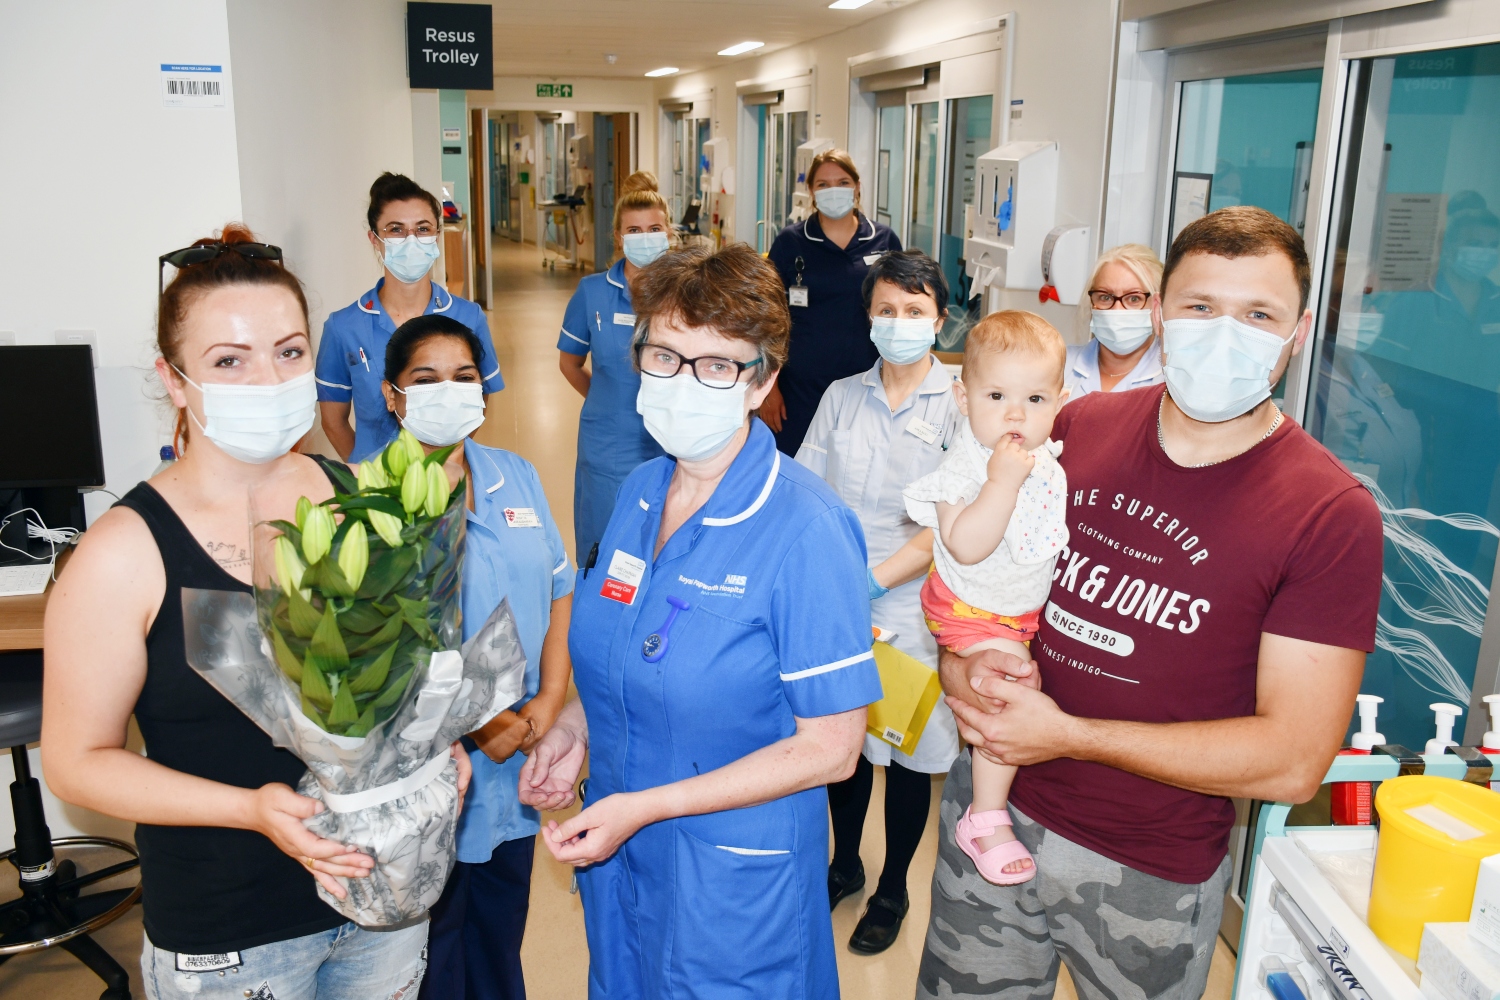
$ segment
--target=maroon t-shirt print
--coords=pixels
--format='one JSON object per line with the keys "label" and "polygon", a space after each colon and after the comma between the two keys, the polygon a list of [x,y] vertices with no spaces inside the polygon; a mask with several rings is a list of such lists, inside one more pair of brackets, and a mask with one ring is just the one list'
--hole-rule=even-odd
{"label": "maroon t-shirt print", "polygon": [[[1041,670],[1043,688],[1067,713],[1087,717],[1163,723],[1253,716],[1261,633],[1372,651],[1381,583],[1382,527],[1373,499],[1331,454],[1290,420],[1249,451],[1226,462],[1202,468],[1179,467],[1160,449],[1156,423],[1163,386],[1121,392],[1089,394],[1061,409],[1052,436],[1066,444],[1060,459],[1068,477],[1070,543],[1060,558],[1032,652]],[[1189,792],[1095,763],[1066,759],[1021,768],[1011,798],[1019,809],[1063,836],[1139,870],[1181,883],[1198,883],[1210,877],[1226,853],[1234,808],[1228,799]]]}

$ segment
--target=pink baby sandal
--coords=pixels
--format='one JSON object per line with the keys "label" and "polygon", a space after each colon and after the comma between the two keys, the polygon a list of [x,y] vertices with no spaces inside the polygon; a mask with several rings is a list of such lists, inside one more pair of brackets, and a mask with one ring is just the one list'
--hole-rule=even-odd
{"label": "pink baby sandal", "polygon": [[971,805],[956,824],[955,837],[958,846],[974,863],[980,875],[988,882],[998,885],[1016,885],[1033,879],[1037,870],[1034,860],[1031,867],[1019,872],[1005,872],[1004,867],[1017,861],[1032,858],[1025,846],[1018,840],[1003,843],[981,853],[975,839],[992,835],[999,826],[1013,826],[1011,818],[1005,809],[972,813]]}

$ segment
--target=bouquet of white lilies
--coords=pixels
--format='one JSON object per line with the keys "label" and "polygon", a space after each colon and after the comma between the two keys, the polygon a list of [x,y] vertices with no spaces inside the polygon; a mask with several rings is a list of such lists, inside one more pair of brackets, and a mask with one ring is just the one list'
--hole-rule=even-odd
{"label": "bouquet of white lilies", "polygon": [[508,605],[503,603],[468,644],[461,644],[460,595],[466,484],[451,486],[443,464],[451,448],[428,455],[405,430],[381,455],[355,470],[327,465],[338,483],[334,497],[319,504],[300,496],[288,517],[266,517],[279,502],[254,496],[254,594],[185,589],[183,595],[188,663],[310,769],[298,790],[327,806],[305,825],[322,837],[359,847],[378,862],[368,878],[340,880],[349,894],[343,901],[320,889],[325,901],[355,922],[368,926],[391,925],[419,915],[435,902],[452,867],[458,802],[456,767],[448,750],[452,742],[513,704],[523,694],[525,661]]}

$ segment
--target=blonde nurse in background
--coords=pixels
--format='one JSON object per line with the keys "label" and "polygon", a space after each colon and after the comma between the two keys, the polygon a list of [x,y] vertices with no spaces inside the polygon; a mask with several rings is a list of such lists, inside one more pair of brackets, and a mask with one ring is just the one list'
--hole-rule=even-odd
{"label": "blonde nurse in background", "polygon": [[1141,244],[1125,244],[1104,252],[1097,261],[1088,289],[1087,303],[1091,311],[1090,328],[1092,335],[1087,344],[1069,347],[1064,379],[1072,400],[1095,391],[1120,392],[1164,382],[1159,342],[1153,331],[1150,312],[1153,298],[1158,294],[1163,265],[1151,249]]}

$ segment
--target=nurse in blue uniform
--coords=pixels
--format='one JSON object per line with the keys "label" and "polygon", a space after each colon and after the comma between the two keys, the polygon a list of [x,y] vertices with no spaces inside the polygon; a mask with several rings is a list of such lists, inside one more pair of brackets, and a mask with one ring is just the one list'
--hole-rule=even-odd
{"label": "nurse in blue uniform", "polygon": [[839,991],[825,887],[828,852],[825,784],[851,775],[863,741],[866,706],[882,694],[871,646],[865,549],[857,519],[820,478],[776,450],[770,430],[749,414],[763,399],[785,356],[788,319],[777,275],[748,245],[735,244],[715,254],[699,248],[670,254],[646,270],[633,289],[641,324],[639,408],[668,456],[642,465],[623,484],[595,565],[580,570],[570,643],[579,693],[522,768],[521,800],[548,810],[567,803],[586,752],[590,770],[582,813],[541,833],[553,856],[578,868],[590,954],[590,998],[836,998]]}
{"label": "nurse in blue uniform", "polygon": [[525,1000],[520,951],[527,914],[538,814],[518,801],[517,783],[523,757],[550,728],[566,699],[570,668],[566,644],[574,577],[534,467],[516,454],[466,440],[484,419],[479,340],[466,327],[443,316],[424,316],[405,323],[391,338],[383,364],[387,410],[421,442],[427,452],[458,443],[446,463],[451,477],[466,479],[468,507],[462,592],[464,641],[469,642],[505,605],[513,617],[526,662],[525,694],[516,704],[464,739],[474,771],[457,830],[457,863],[431,915],[427,972],[418,997],[430,1000]]}
{"label": "nurse in blue uniform", "polygon": [[[367,215],[368,239],[379,256],[385,273],[376,286],[327,318],[319,341],[315,372],[323,430],[342,458],[354,462],[366,460],[393,440],[399,428],[382,395],[383,368],[387,344],[398,327],[418,315],[439,314],[458,321],[476,334],[482,347],[482,384],[485,395],[500,391],[504,386],[484,312],[476,303],[453,295],[430,278],[430,270],[438,255],[440,209],[434,197],[406,176],[386,172],[372,184]],[[349,425],[352,410],[355,426]]]}
{"label": "nurse in blue uniform", "polygon": [[1163,383],[1162,353],[1151,322],[1151,303],[1159,289],[1163,266],[1153,250],[1141,244],[1123,244],[1100,255],[1088,286],[1091,338],[1086,344],[1068,347],[1065,383],[1071,401],[1092,392],[1120,392]]}
{"label": "nurse in blue uniform", "polygon": [[805,181],[818,209],[804,221],[787,226],[774,240],[768,255],[785,284],[792,321],[790,353],[786,366],[758,413],[776,434],[777,445],[787,456],[796,454],[826,389],[836,380],[867,371],[879,357],[870,339],[870,321],[864,305],[862,287],[869,267],[887,250],[901,250],[901,242],[888,226],[870,220],[857,208],[860,198],[859,175],[851,156],[843,150],[831,149],[814,156]]}
{"label": "nurse in blue uniform", "polygon": [[[585,400],[580,417],[574,492],[574,536],[576,557],[584,561],[604,532],[621,482],[641,463],[664,454],[634,409],[639,381],[629,351],[636,323],[629,288],[638,271],[666,252],[670,241],[669,209],[650,174],[638,173],[629,178],[614,207],[614,243],[624,256],[603,273],[583,277],[567,307],[558,341],[560,371]],[[584,367],[592,354],[592,373]]]}

